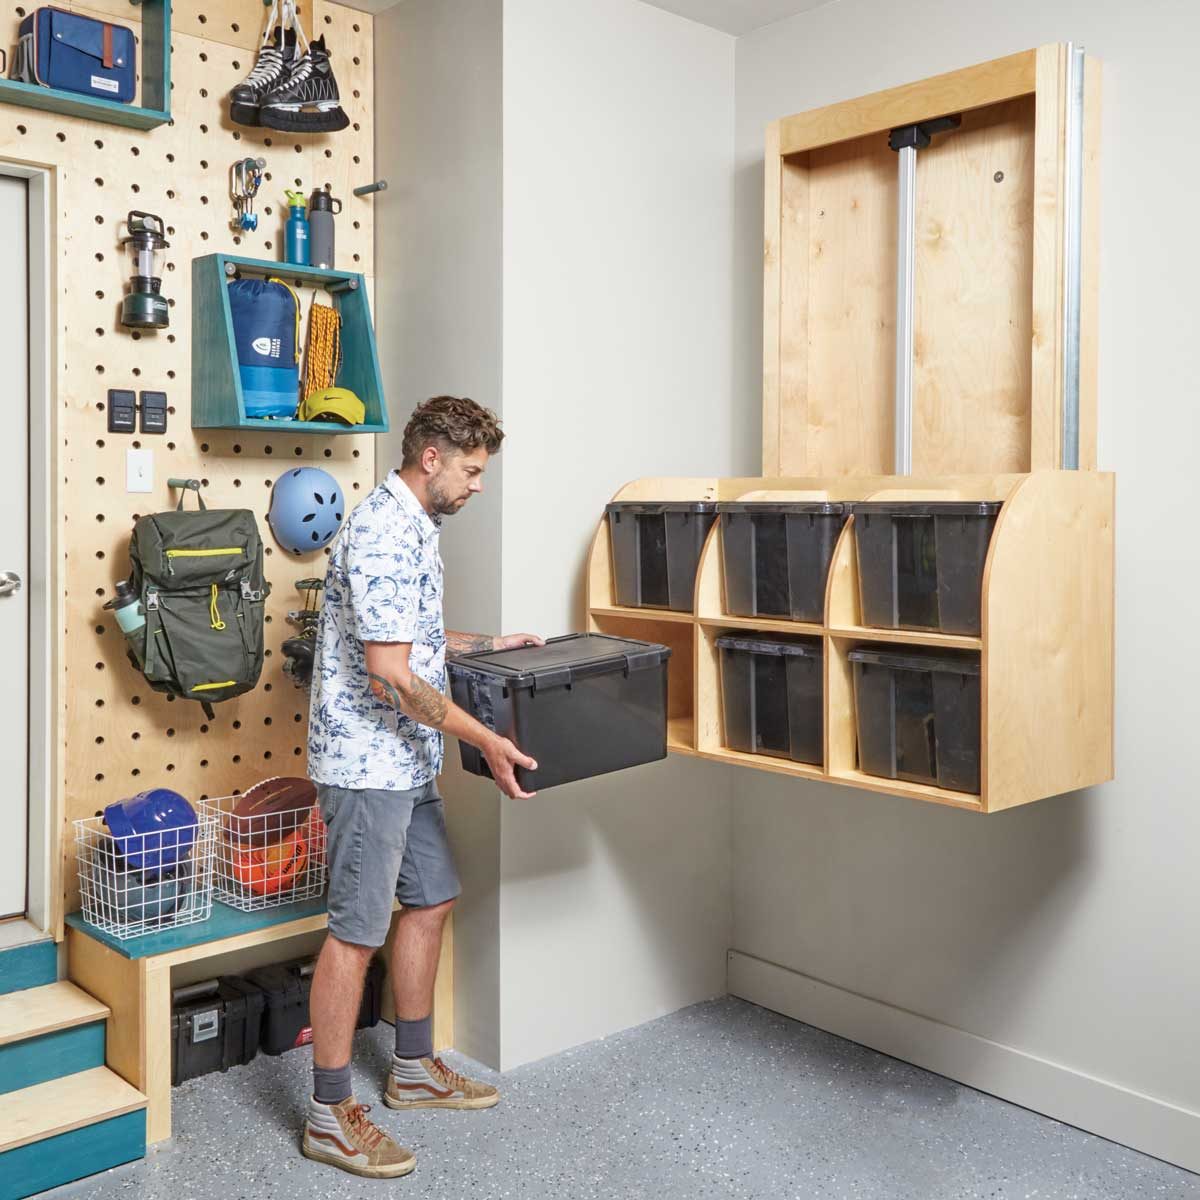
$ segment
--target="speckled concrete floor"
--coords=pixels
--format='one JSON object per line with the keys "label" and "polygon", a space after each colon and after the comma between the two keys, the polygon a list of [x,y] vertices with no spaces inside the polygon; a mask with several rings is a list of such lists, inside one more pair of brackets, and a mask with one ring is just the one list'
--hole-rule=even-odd
{"label": "speckled concrete floor", "polygon": [[[498,1076],[454,1055],[454,1063],[502,1086],[501,1106],[481,1113],[425,1112],[402,1116],[378,1105],[373,1114],[419,1157],[415,1174],[390,1182],[360,1180],[306,1160],[298,1152],[299,1122],[308,1083],[309,1055],[305,1050],[190,1082],[175,1091],[175,1137],[144,1160],[45,1195],[100,1200],[295,1200],[394,1196],[412,1200],[702,1200],[808,1200],[813,1197],[871,1200],[1119,1200],[1200,1198],[1199,1177],[741,1001],[728,998],[698,1005],[601,1041]],[[355,1070],[360,1099],[368,1099],[389,1058],[391,1029],[382,1025],[356,1041]]]}

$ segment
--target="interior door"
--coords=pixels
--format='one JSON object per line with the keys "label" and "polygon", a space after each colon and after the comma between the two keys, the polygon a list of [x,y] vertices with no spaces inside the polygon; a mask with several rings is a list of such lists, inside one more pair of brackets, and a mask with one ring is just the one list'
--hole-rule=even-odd
{"label": "interior door", "polygon": [[3,674],[0,678],[0,763],[4,764],[0,795],[0,918],[24,914],[26,906],[29,804],[28,775],[29,702],[28,689],[29,635],[28,577],[29,559],[29,363],[28,186],[25,180],[0,174],[0,228],[6,232],[0,240],[0,330],[3,336],[6,391],[10,389],[10,403],[6,404],[4,435],[0,440],[0,576],[0,652],[3,656]]}

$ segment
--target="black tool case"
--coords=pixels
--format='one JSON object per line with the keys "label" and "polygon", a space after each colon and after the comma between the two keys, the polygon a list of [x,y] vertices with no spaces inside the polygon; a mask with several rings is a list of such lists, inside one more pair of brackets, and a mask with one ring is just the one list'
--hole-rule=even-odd
{"label": "black tool case", "polygon": [[250,1062],[258,1053],[265,1000],[262,990],[248,981],[235,977],[222,977],[174,989],[172,996],[171,1038],[172,1054],[172,1086],[206,1074]]}
{"label": "black tool case", "polygon": [[[539,764],[536,772],[518,768],[515,777],[524,791],[534,791],[662,759],[666,754],[668,646],[592,633],[570,635],[550,640],[545,646],[476,653],[451,660],[449,666],[453,699],[488,728],[508,738]],[[464,770],[490,778],[487,762],[476,748],[460,742]]]}
{"label": "black tool case", "polygon": [[[260,988],[265,997],[265,1009],[262,1025],[261,1048],[265,1054],[276,1056],[300,1046],[311,1044],[312,1034],[309,1013],[309,999],[316,960],[311,958],[257,968],[247,973],[246,980]],[[368,969],[357,1028],[372,1028],[380,1019],[386,968],[381,958],[372,957]]]}

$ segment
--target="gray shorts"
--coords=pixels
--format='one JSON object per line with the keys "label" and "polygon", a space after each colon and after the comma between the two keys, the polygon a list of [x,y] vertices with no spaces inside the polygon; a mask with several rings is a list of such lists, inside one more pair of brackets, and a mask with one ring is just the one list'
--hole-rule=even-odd
{"label": "gray shorts", "polygon": [[342,942],[375,947],[384,944],[391,922],[394,896],[406,907],[430,907],[456,898],[461,889],[446,831],[443,802],[434,782],[409,790],[347,789],[318,783],[319,804],[326,825],[329,878],[328,911],[330,932]]}

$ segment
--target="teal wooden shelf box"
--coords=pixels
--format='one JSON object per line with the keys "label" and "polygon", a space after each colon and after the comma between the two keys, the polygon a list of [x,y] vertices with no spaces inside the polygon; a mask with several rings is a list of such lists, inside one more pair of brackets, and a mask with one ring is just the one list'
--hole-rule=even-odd
{"label": "teal wooden shelf box", "polygon": [[143,107],[1,78],[0,83],[0,102],[90,120],[140,129],[150,129],[167,123],[171,120],[170,86],[170,0],[140,0],[142,15],[139,49]]}
{"label": "teal wooden shelf box", "polygon": [[[201,428],[251,429],[287,433],[305,433],[321,435],[383,433],[389,426],[364,276],[360,274],[216,254],[194,258],[192,268],[192,427]],[[229,280],[238,276],[277,276],[287,282],[328,290],[341,317],[342,364],[335,383],[353,391],[365,404],[365,423],[351,427],[336,423],[247,417],[240,380],[227,286]]]}

